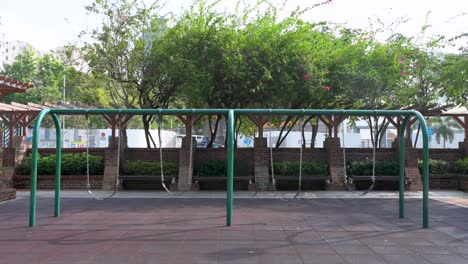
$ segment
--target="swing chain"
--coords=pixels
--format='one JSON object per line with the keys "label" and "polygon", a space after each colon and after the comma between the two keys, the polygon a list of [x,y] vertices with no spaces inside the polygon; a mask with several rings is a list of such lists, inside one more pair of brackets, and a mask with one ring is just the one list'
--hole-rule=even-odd
{"label": "swing chain", "polygon": [[117,191],[119,187],[120,183],[120,166],[121,150],[121,146],[122,126],[122,116],[119,115],[119,120],[117,124],[118,131],[117,150],[116,172],[116,176],[114,180],[115,180],[114,185],[114,191]]}
{"label": "swing chain", "polygon": [[347,174],[347,165],[345,145],[345,134],[344,127],[345,125],[343,120],[341,128],[341,137],[342,145],[343,161],[344,177],[344,181],[345,185],[349,184],[353,184],[352,180]]}
{"label": "swing chain", "polygon": [[[270,159],[271,177],[272,190],[276,190],[276,181],[274,171],[273,154],[271,134],[271,129],[269,132],[269,141]],[[269,109],[270,113],[270,123],[272,120],[271,109]],[[263,136],[262,134],[261,136]]]}
{"label": "swing chain", "polygon": [[[192,170],[193,162],[193,133],[193,126],[194,120],[193,115],[194,114],[190,115],[190,138],[185,139],[188,140],[190,140],[189,151],[190,151],[189,155],[189,159],[188,174],[189,176],[193,174],[193,168]],[[191,185],[192,181],[192,177],[187,177],[189,186]]]}
{"label": "swing chain", "polygon": [[299,168],[299,178],[298,189],[298,193],[301,192],[302,184],[302,175],[303,157],[303,149],[304,145],[303,138],[303,129],[302,124],[303,126],[303,116],[301,115],[299,122],[300,129],[301,133],[301,142],[300,149]]}
{"label": "swing chain", "polygon": [[161,182],[162,186],[164,189],[164,190],[170,194],[172,194],[172,193],[167,187],[165,184],[164,174],[163,163],[162,143],[161,133],[161,129],[163,118],[162,114],[159,114],[158,117],[158,131],[159,149],[160,166]]}
{"label": "swing chain", "polygon": [[371,179],[372,183],[375,183],[376,178],[375,178],[376,152],[377,141],[378,131],[378,117],[376,116],[374,116],[374,130],[372,134],[373,138],[372,142],[373,144],[373,159],[372,174]]}
{"label": "swing chain", "polygon": [[90,190],[91,188],[90,180],[89,163],[89,123],[88,115],[86,112],[85,116],[86,120],[86,140],[87,138],[86,145],[86,162],[87,166],[86,166],[87,184],[87,189]]}

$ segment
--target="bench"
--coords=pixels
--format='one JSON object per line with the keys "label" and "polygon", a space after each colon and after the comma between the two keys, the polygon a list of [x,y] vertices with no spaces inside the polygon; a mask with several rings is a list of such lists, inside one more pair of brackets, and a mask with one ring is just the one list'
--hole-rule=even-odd
{"label": "bench", "polygon": [[[301,187],[305,189],[314,190],[325,190],[327,182],[329,182],[331,176],[323,175],[302,175],[301,180]],[[298,188],[299,180],[299,175],[275,175],[276,186],[277,190],[295,190]],[[271,180],[271,174],[270,177],[270,182]]]}
{"label": "bench", "polygon": [[[224,175],[220,176],[200,176],[194,175],[193,178],[194,185],[193,189],[196,190],[205,189],[210,190],[224,189],[227,183],[227,176]],[[254,182],[254,176],[238,176],[234,175],[234,182],[238,182],[234,186],[235,188],[239,188],[239,190],[250,189],[250,184]]]}
{"label": "bench", "polygon": [[[158,189],[162,188],[161,183],[161,176],[159,175],[120,175],[119,177],[122,182],[122,185],[127,188],[130,187],[130,188],[141,189]],[[169,186],[172,182],[172,178],[177,178],[177,176],[169,175],[165,175],[164,177],[164,181],[167,187],[169,188]]]}

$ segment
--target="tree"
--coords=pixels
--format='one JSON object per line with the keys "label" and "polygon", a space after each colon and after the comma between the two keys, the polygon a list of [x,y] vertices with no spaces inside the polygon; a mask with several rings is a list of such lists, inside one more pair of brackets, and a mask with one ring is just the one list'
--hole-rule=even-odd
{"label": "tree", "polygon": [[453,142],[454,138],[454,129],[460,129],[461,127],[456,121],[449,117],[437,117],[433,118],[430,118],[428,122],[436,127],[436,132],[435,139],[439,145],[442,138],[443,142],[443,148],[445,149],[446,146],[445,143],[447,139],[451,144]]}
{"label": "tree", "polygon": [[[158,63],[160,60],[161,50],[158,45],[153,44],[158,41],[155,36],[163,34],[161,22],[163,23],[156,11],[159,6],[157,1],[148,6],[144,1],[132,0],[123,0],[116,4],[108,0],[97,0],[85,8],[92,13],[103,16],[105,19],[100,29],[90,33],[94,42],[86,44],[84,49],[88,63],[94,72],[108,77],[111,90],[111,96],[115,107],[136,108],[167,108],[175,91],[175,85],[172,81],[172,75],[168,75]],[[153,116],[142,115],[142,119],[144,126],[146,139],[148,147],[156,145],[149,132]]]}

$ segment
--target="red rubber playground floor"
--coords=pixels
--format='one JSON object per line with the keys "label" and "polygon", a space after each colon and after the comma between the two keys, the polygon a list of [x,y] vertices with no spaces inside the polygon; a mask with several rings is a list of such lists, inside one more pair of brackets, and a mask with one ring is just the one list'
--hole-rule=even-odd
{"label": "red rubber playground floor", "polygon": [[133,263],[263,263],[267,264],[346,263],[370,264],[389,263],[448,263],[452,264],[468,263],[468,208],[434,200],[430,200],[430,229],[422,229],[422,203],[420,199],[410,199],[406,201],[407,219],[398,219],[398,199],[303,199],[299,200],[273,199],[234,199],[233,227],[225,227],[225,199],[215,198],[113,198],[102,202],[86,198],[62,198],[62,217],[53,218],[53,198],[38,198],[37,227],[27,228],[29,204],[27,196],[0,204],[0,263],[16,264],[27,263],[101,263],[106,264]]}

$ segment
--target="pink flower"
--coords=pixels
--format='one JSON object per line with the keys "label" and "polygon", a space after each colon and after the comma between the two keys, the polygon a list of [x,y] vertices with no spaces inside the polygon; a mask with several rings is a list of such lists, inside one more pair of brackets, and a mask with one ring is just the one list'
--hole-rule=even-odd
{"label": "pink flower", "polygon": [[126,20],[126,16],[124,15],[122,15],[121,18],[122,20]]}
{"label": "pink flower", "polygon": [[327,0],[328,3],[332,3],[332,0]]}
{"label": "pink flower", "polygon": [[420,63],[416,64],[416,68],[420,68],[422,66],[419,64]]}
{"label": "pink flower", "polygon": [[399,63],[403,63],[404,61],[403,57],[402,59],[401,57],[400,60],[399,58],[397,62]]}
{"label": "pink flower", "polygon": [[304,80],[308,80],[312,77],[308,74],[305,74],[304,76]]}
{"label": "pink flower", "polygon": [[363,41],[367,41],[368,39],[368,37],[363,37],[362,39]]}
{"label": "pink flower", "polygon": [[327,86],[324,88],[328,91],[330,91],[332,89],[328,86]]}
{"label": "pink flower", "polygon": [[407,71],[403,71],[402,70],[401,75],[406,75],[407,73]]}

